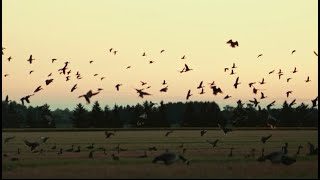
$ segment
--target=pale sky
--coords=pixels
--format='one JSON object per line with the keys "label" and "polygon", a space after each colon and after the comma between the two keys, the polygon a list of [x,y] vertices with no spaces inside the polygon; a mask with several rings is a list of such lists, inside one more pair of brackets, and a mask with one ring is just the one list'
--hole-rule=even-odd
{"label": "pale sky", "polygon": [[[95,92],[99,87],[104,89],[101,93],[91,98],[92,102],[98,100],[101,106],[117,104],[121,105],[141,103],[146,100],[156,102],[168,102],[185,101],[188,90],[193,94],[188,101],[216,101],[221,108],[227,104],[235,106],[238,99],[247,102],[255,97],[261,102],[262,107],[276,99],[276,106],[282,105],[284,100],[291,101],[296,98],[298,104],[303,102],[311,104],[311,99],[318,97],[318,58],[312,51],[318,52],[318,0],[282,0],[162,0],[154,1],[148,0],[2,0],[2,47],[6,48],[2,57],[2,100],[8,94],[10,99],[20,102],[20,98],[33,93],[36,88],[41,85],[43,89],[30,98],[30,105],[36,106],[48,103],[52,109],[59,108],[63,109],[67,107],[72,109],[79,103],[86,104],[84,98],[78,99],[78,96],[84,94],[91,89]],[[142,88],[140,81],[146,81],[152,88],[145,90],[153,95],[141,99],[133,88]],[[70,61],[71,76],[70,81],[66,81],[65,76],[58,73],[58,69],[64,66],[65,61]],[[256,82],[255,87],[262,90],[268,98],[260,100],[260,92],[254,96],[248,82]],[[214,81],[224,94],[213,95],[208,83]],[[230,39],[238,41],[240,46],[232,49],[226,42]],[[225,66],[231,69],[232,63],[236,63],[235,75],[229,75],[230,71],[224,72]],[[168,82],[168,91],[164,93],[159,92],[164,79]],[[182,69],[185,63],[194,70],[182,74],[177,71]],[[45,81],[51,71],[54,81],[46,87]],[[205,94],[199,95],[200,90],[196,88],[204,80]],[[238,76],[241,83],[236,89],[232,86]],[[279,81],[277,74],[280,68],[285,73]],[[27,61],[31,53],[36,60],[31,64]],[[75,74],[78,70],[84,79],[77,80]],[[119,83],[123,84],[118,93],[114,86]],[[71,93],[71,87],[77,83],[79,88]],[[117,55],[108,52],[110,48],[117,50]],[[288,99],[285,93],[290,90],[294,91]],[[266,84],[261,85],[257,83],[265,78]],[[308,75],[312,82],[305,83]],[[58,58],[55,62],[51,64],[51,58]],[[229,99],[222,100],[227,95],[233,96]],[[297,73],[293,74],[294,67],[297,67]],[[272,70],[276,70],[272,75],[267,73]],[[12,56],[12,60],[8,62],[8,56]],[[28,75],[31,69],[35,73]],[[165,49],[164,53],[160,54],[161,49]],[[187,59],[180,59],[184,54]],[[149,65],[150,60],[156,61]],[[293,78],[287,83],[288,77]],[[95,62],[89,64],[90,59]],[[100,75],[94,77],[95,72]],[[101,81],[102,76],[107,77]],[[256,58],[261,53],[262,57]],[[91,109],[91,104],[86,108]],[[146,57],[142,56],[145,51]],[[125,68],[130,65],[130,69]]]}

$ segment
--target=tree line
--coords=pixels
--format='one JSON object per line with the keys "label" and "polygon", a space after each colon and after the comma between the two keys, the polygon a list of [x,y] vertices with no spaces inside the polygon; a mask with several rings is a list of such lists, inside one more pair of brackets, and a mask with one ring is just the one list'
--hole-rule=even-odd
{"label": "tree line", "polygon": [[14,101],[2,101],[2,127],[5,128],[104,128],[149,127],[217,127],[218,123],[226,125],[230,124],[239,127],[266,127],[267,118],[271,115],[277,120],[278,126],[287,127],[318,127],[318,108],[309,108],[306,104],[302,103],[298,106],[294,108],[285,101],[280,109],[261,109],[260,106],[256,107],[250,103],[245,106],[240,102],[236,107],[226,106],[221,109],[218,104],[214,102],[170,102],[165,104],[162,100],[158,105],[150,101],[146,101],[142,104],[137,104],[133,106],[122,106],[114,105],[111,109],[107,104],[103,109],[97,100],[93,105],[92,109],[88,110],[80,103],[72,110],[66,109],[58,109],[51,111],[49,105],[45,104],[41,106],[34,107],[30,106],[29,107],[19,104]]}

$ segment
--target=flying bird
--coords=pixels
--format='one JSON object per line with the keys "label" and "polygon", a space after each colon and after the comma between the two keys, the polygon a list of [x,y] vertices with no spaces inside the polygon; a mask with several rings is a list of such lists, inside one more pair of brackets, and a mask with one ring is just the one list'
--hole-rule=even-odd
{"label": "flying bird", "polygon": [[76,84],[72,87],[71,92],[73,92],[76,88],[77,90],[77,84]]}
{"label": "flying bird", "polygon": [[265,94],[262,92],[261,93],[261,98],[259,99],[263,99],[268,97],[263,95]]}
{"label": "flying bird", "polygon": [[167,92],[168,88],[168,86],[165,87],[161,89],[160,88],[160,92]]}
{"label": "flying bird", "polygon": [[32,70],[28,73],[30,74],[35,71]]}
{"label": "flying bird", "polygon": [[151,64],[155,62],[156,61],[149,61],[149,64]]}
{"label": "flying bird", "polygon": [[314,98],[316,99],[311,100],[312,104],[312,108],[313,108],[317,106],[318,97]]}
{"label": "flying bird", "polygon": [[66,81],[69,81],[70,80],[70,76],[66,76]]}
{"label": "flying bird", "polygon": [[90,64],[95,61],[90,60],[92,61],[89,61]]}
{"label": "flying bird", "polygon": [[10,76],[9,75],[9,74],[5,74],[4,77]]}
{"label": "flying bird", "polygon": [[105,79],[105,77],[101,77],[101,80]]}
{"label": "flying bird", "polygon": [[227,43],[228,45],[229,43],[231,47],[234,48],[237,46],[239,46],[238,41],[232,41],[232,39],[230,39]]}
{"label": "flying bird", "polygon": [[308,76],[306,81],[304,82],[310,82],[311,80],[309,78],[309,76]]}
{"label": "flying bird", "polygon": [[269,110],[271,106],[274,106],[274,103],[277,101],[275,101],[271,102],[271,103],[267,105],[267,109]]}
{"label": "flying bird", "polygon": [[29,59],[26,61],[29,61],[30,64],[32,64],[32,61],[36,59],[32,59],[32,55],[30,55]]}
{"label": "flying bird", "polygon": [[237,86],[241,83],[237,81],[239,81],[239,77],[238,76],[234,85],[235,89],[237,89]]}
{"label": "flying bird", "polygon": [[185,71],[183,72],[187,72],[192,70],[194,69],[190,69],[187,65],[186,63],[185,66]]}
{"label": "flying bird", "polygon": [[142,86],[146,85],[148,83],[146,82],[140,81]]}
{"label": "flying bird", "polygon": [[142,56],[146,56],[146,55],[145,51]]}
{"label": "flying bird", "polygon": [[186,58],[185,55],[180,59],[185,59]]}
{"label": "flying bird", "polygon": [[126,69],[132,68],[131,67],[131,66],[127,66]]}
{"label": "flying bird", "polygon": [[233,68],[230,74],[231,75],[236,74],[235,72],[234,74]]}
{"label": "flying bird", "polygon": [[54,58],[52,59],[52,63],[58,59]]}
{"label": "flying bird", "polygon": [[191,95],[192,97],[191,91],[192,90],[189,90],[186,98],[188,100]]}
{"label": "flying bird", "polygon": [[288,98],[289,96],[293,91],[287,91],[286,94]]}
{"label": "flying bird", "polygon": [[199,94],[204,94],[205,93],[203,87],[201,91]]}
{"label": "flying bird", "polygon": [[295,69],[297,68],[295,66],[294,71],[291,72],[294,73],[299,72]]}
{"label": "flying bird", "polygon": [[248,84],[249,86],[250,87],[257,82],[252,82]]}
{"label": "flying bird", "polygon": [[204,83],[203,82],[202,80],[197,88],[198,89],[205,87],[201,85]]}
{"label": "flying bird", "polygon": [[231,97],[231,96],[228,95],[223,98],[226,99],[227,99]]}
{"label": "flying bird", "polygon": [[237,68],[234,62],[232,68],[232,69],[235,68]]}
{"label": "flying bird", "polygon": [[264,77],[261,82],[258,83],[262,84],[260,85],[265,84]]}
{"label": "flying bird", "polygon": [[25,102],[30,103],[29,98],[35,94],[31,94],[33,95],[30,95],[23,97],[20,99],[22,103],[22,105],[24,105],[24,101],[27,101]]}
{"label": "flying bird", "polygon": [[289,80],[293,79],[291,78],[287,78],[287,82],[289,82]]}
{"label": "flying bird", "polygon": [[228,68],[224,68],[224,72],[225,72],[230,69]]}
{"label": "flying bird", "polygon": [[256,57],[258,58],[262,56],[264,54],[260,54]]}
{"label": "flying bird", "polygon": [[116,53],[119,51],[115,51],[113,52],[115,56],[116,54]]}
{"label": "flying bird", "polygon": [[114,48],[110,48],[109,51],[111,53],[113,49]]}
{"label": "flying bird", "polygon": [[95,95],[96,95],[101,91],[99,91],[95,93],[91,92],[93,91],[91,90],[89,91],[85,94],[78,97],[79,98],[84,97],[88,105],[89,103],[90,105],[90,98]]}
{"label": "flying bird", "polygon": [[276,70],[273,70],[268,73],[271,74]]}
{"label": "flying bird", "polygon": [[48,85],[53,82],[53,79],[49,79],[45,81],[46,85]]}
{"label": "flying bird", "polygon": [[259,103],[255,97],[254,100],[255,101],[250,100],[248,101],[254,104],[256,108],[257,106],[260,102]]}
{"label": "flying bird", "polygon": [[162,85],[166,85],[167,84],[165,80],[164,80],[162,84]]}
{"label": "flying bird", "polygon": [[318,56],[318,54],[314,51],[313,51],[316,56]]}
{"label": "flying bird", "polygon": [[289,107],[291,107],[297,103],[295,103],[296,99],[295,98],[289,105]]}
{"label": "flying bird", "polygon": [[159,52],[162,53],[165,51],[165,50],[164,49]]}
{"label": "flying bird", "polygon": [[217,95],[219,93],[223,93],[221,89],[216,87],[217,86],[213,86],[211,87],[213,91],[214,96],[215,95]]}
{"label": "flying bird", "polygon": [[8,58],[9,63],[12,58],[11,55],[9,58],[8,56]]}
{"label": "flying bird", "polygon": [[119,91],[119,89],[122,84],[118,84],[114,87],[116,87],[117,91]]}
{"label": "flying bird", "polygon": [[43,89],[40,87],[42,86],[38,86],[34,92],[35,93]]}
{"label": "flying bird", "polygon": [[293,49],[292,54],[297,51],[295,49],[294,51]]}

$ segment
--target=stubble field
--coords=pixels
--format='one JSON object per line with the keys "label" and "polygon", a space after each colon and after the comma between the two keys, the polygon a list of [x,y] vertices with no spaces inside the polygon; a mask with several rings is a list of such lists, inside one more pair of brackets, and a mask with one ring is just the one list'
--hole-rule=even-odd
{"label": "stubble field", "polygon": [[[175,130],[169,136],[165,136],[166,130],[147,130],[145,131],[117,131],[113,137],[105,138],[104,131],[83,131],[61,132],[2,132],[2,178],[109,178],[223,178],[318,178],[318,156],[308,156],[308,141],[318,146],[318,130],[236,130],[225,135],[220,130],[209,130],[204,136],[200,136],[200,130]],[[273,164],[269,161],[263,162],[255,161],[261,154],[261,149],[265,148],[265,154],[275,151],[280,151],[285,142],[289,142],[288,153],[291,157],[296,153],[299,145],[303,146],[300,153],[297,157],[297,162],[289,166],[281,164]],[[185,147],[184,157],[191,161],[189,165],[179,162],[167,166],[161,163],[152,164],[154,157],[168,150],[181,154]],[[43,153],[31,153],[29,148],[24,144],[24,140],[40,142],[41,135],[50,137],[45,143],[41,143],[37,150],[43,149]],[[261,137],[273,134],[265,145],[260,141]],[[90,149],[85,148],[94,143],[93,159],[89,158]],[[156,147],[158,151],[147,151],[147,158],[138,157],[144,155],[144,151],[152,147]],[[213,148],[206,140],[212,141],[219,139],[217,147]],[[75,150],[80,146],[80,152],[65,152],[66,149],[70,149],[73,144]],[[15,135],[15,138],[7,143],[4,143],[4,138]],[[128,150],[118,152],[114,149],[119,143],[121,148]],[[120,160],[113,160],[112,154],[119,156]],[[232,146],[234,148],[232,157],[228,156]],[[63,148],[63,154],[57,155],[59,148]],[[101,150],[96,150],[100,147],[106,149],[106,154]],[[12,156],[20,159],[17,161],[11,161]],[[56,144],[57,149],[50,149]],[[22,153],[17,154],[18,147]],[[254,157],[252,152],[254,147]],[[4,157],[5,153],[9,157]]]}

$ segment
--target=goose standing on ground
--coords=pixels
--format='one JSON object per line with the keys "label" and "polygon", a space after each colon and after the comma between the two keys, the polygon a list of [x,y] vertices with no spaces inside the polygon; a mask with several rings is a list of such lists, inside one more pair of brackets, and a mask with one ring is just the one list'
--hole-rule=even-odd
{"label": "goose standing on ground", "polygon": [[153,163],[157,163],[159,161],[163,161],[165,165],[170,165],[178,161],[179,160],[181,160],[188,165],[189,165],[190,162],[185,158],[181,155],[178,155],[172,152],[166,152],[154,158],[155,159],[151,162]]}

